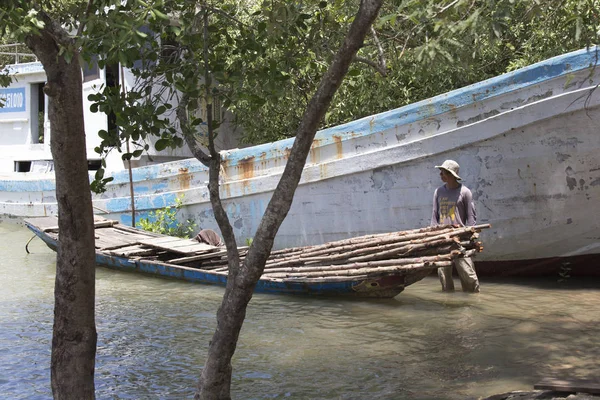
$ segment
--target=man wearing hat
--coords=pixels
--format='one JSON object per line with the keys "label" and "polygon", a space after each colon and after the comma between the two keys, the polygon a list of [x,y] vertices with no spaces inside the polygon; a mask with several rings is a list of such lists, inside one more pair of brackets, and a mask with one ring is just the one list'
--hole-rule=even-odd
{"label": "man wearing hat", "polygon": [[[434,166],[440,170],[440,175],[441,179],[445,184],[437,188],[434,193],[432,221],[431,225],[448,225],[473,226],[476,222],[476,212],[471,191],[459,181],[463,180],[459,175],[459,164],[452,160],[447,160],[440,166]],[[470,257],[454,259],[454,263],[461,281],[463,291],[479,293],[479,282],[475,271],[474,264]],[[438,268],[438,273],[442,286],[442,291],[454,291],[454,286],[452,275],[452,266],[447,267]]]}

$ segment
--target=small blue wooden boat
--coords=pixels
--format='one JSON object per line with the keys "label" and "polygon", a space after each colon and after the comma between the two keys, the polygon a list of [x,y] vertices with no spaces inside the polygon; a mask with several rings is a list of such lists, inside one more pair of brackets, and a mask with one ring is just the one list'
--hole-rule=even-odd
{"label": "small blue wooden boat", "polygon": [[[303,248],[286,249],[273,252],[255,289],[258,292],[338,296],[391,298],[403,291],[405,287],[422,279],[438,267],[451,265],[452,259],[480,251],[480,243],[475,241],[480,227],[463,228],[459,229],[439,227],[370,236]],[[198,283],[213,284],[225,286],[227,281],[227,261],[225,248],[198,242],[194,239],[184,239],[142,231],[99,216],[95,217],[96,261],[98,265],[122,271],[135,272]],[[25,220],[25,225],[55,251],[58,245],[58,219],[53,216]],[[241,246],[238,250],[243,261],[248,248]]]}

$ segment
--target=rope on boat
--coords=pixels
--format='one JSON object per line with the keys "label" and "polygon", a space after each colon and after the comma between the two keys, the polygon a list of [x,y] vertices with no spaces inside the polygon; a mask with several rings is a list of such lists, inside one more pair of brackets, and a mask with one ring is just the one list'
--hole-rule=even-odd
{"label": "rope on boat", "polygon": [[110,212],[106,210],[94,205],[92,205],[93,208],[98,210],[106,214],[107,214]]}
{"label": "rope on boat", "polygon": [[27,254],[31,254],[29,250],[28,251],[28,246],[31,241],[35,238],[37,237],[37,235],[33,235],[26,244],[25,249],[27,253]]}

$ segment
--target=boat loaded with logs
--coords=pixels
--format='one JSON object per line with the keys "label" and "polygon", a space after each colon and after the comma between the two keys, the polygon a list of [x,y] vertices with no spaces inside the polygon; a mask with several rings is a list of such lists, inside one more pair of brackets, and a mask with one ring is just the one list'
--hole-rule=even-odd
{"label": "boat loaded with logs", "polygon": [[[478,237],[481,230],[491,226],[486,224],[469,227],[441,226],[362,236],[311,246],[291,248],[273,251],[268,259],[263,273],[256,287],[257,292],[339,296],[391,298],[403,291],[405,287],[421,280],[435,269],[452,265],[453,259],[460,257],[471,257],[484,249]],[[96,261],[98,265],[118,270],[142,273],[198,283],[226,285],[228,272],[227,252],[224,247],[213,246],[194,239],[185,239],[148,232],[127,226],[118,222],[96,216],[95,221]],[[25,224],[53,250],[57,249],[59,238],[57,217],[43,217],[25,220]],[[238,251],[242,263],[249,247],[239,247]]]}

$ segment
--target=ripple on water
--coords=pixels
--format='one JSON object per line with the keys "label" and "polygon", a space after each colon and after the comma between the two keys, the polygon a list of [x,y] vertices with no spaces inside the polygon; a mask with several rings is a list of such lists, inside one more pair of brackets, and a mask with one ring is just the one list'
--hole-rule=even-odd
{"label": "ripple on water", "polygon": [[[437,279],[427,277],[392,300],[351,301],[256,294],[252,300],[233,361],[232,396],[241,399],[300,398],[323,399],[470,399],[511,390],[528,389],[543,376],[591,377],[600,375],[600,313],[596,310],[600,300],[599,285],[572,280],[564,286],[556,282],[494,281],[482,279],[482,294],[441,293]],[[97,318],[98,340],[96,380],[97,399],[179,399],[192,397],[216,323],[215,315],[223,293],[223,288],[189,284],[97,269]],[[32,255],[13,250],[14,243],[25,243],[31,236],[24,228],[3,231],[0,223],[0,233],[11,236],[0,244],[0,253],[9,255],[0,259],[0,381],[0,399],[50,399],[49,372],[54,275],[54,253],[35,241],[29,245]]]}

